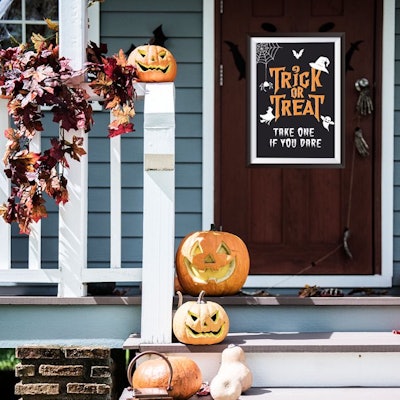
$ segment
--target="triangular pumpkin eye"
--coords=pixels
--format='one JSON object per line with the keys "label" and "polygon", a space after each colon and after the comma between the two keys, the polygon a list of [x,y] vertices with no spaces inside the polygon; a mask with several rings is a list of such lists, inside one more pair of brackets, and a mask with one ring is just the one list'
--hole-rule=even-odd
{"label": "triangular pumpkin eye", "polygon": [[146,55],[146,51],[139,49],[138,52],[142,57],[145,57]]}
{"label": "triangular pumpkin eye", "polygon": [[216,322],[216,321],[218,317],[218,311],[217,311],[211,316],[211,320],[214,322]]}
{"label": "triangular pumpkin eye", "polygon": [[198,255],[203,253],[203,250],[198,240],[193,246],[191,250],[191,255],[193,256]]}
{"label": "triangular pumpkin eye", "polygon": [[161,51],[160,53],[159,51],[159,57],[162,59],[164,59],[166,55],[166,52],[165,51]]}
{"label": "triangular pumpkin eye", "polygon": [[231,253],[227,245],[223,242],[222,242],[218,248],[217,250],[217,254],[223,254],[230,255]]}
{"label": "triangular pumpkin eye", "polygon": [[196,322],[198,318],[198,316],[189,311],[188,313],[191,318],[194,322]]}

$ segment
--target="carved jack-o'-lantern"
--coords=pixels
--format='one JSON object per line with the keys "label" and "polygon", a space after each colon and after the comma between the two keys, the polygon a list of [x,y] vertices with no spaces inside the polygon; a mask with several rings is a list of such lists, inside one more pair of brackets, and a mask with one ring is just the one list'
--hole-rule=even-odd
{"label": "carved jack-o'-lantern", "polygon": [[178,279],[184,291],[189,294],[196,296],[204,289],[208,295],[215,296],[232,295],[237,293],[241,289],[247,278],[250,264],[249,255],[246,245],[239,237],[231,233],[211,230],[194,232],[186,236],[181,242],[176,254],[176,271]]}
{"label": "carved jack-o'-lantern", "polygon": [[173,320],[173,331],[177,339],[182,343],[198,345],[206,345],[219,343],[225,339],[229,331],[229,318],[222,306],[217,303],[210,301],[205,302],[204,298],[205,292],[201,291],[197,301],[189,301],[181,305],[175,313]]}
{"label": "carved jack-o'-lantern", "polygon": [[175,59],[171,52],[162,46],[154,45],[143,45],[135,48],[128,57],[127,64],[136,66],[136,74],[139,80],[143,82],[171,82],[175,79],[177,71],[177,64]]}

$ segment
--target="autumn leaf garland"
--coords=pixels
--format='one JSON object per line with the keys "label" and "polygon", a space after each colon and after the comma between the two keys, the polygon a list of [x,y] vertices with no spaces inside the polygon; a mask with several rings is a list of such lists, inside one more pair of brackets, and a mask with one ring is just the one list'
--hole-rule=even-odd
{"label": "autumn leaf garland", "polygon": [[[32,39],[34,50],[30,50],[27,45],[0,50],[0,94],[8,98],[8,111],[14,123],[14,127],[6,129],[4,133],[7,143],[3,160],[5,167],[5,173],[11,182],[11,193],[6,204],[0,205],[0,215],[9,223],[17,222],[21,233],[29,234],[31,223],[47,216],[43,193],[47,193],[58,204],[68,202],[67,180],[64,175],[65,168],[69,168],[68,157],[77,161],[86,153],[83,147],[83,138],[74,136],[71,143],[64,138],[64,131],[75,130],[89,131],[93,123],[93,111],[86,91],[73,83],[80,75],[88,73],[92,90],[104,99],[104,107],[111,110],[115,117],[109,128],[109,137],[133,131],[131,119],[135,114],[134,107],[135,91],[133,86],[136,79],[135,68],[126,64],[126,58],[122,51],[114,57],[106,57],[100,53],[107,48],[103,45],[99,48],[92,43],[92,52],[98,52],[96,62],[88,62],[86,71],[75,71],[71,68],[68,60],[59,56],[57,46],[50,44],[41,35],[35,35]],[[50,141],[51,147],[41,153],[30,152],[30,143],[36,133],[43,130],[42,120],[43,114],[41,110],[43,106],[51,107],[54,122],[59,125],[59,135]]]}
{"label": "autumn leaf garland", "polygon": [[107,51],[106,47],[99,48],[92,41],[88,50],[93,58],[102,62],[88,63],[87,70],[90,78],[93,77],[89,84],[95,93],[103,98],[103,104],[106,109],[110,109],[115,119],[108,125],[109,137],[113,137],[121,134],[130,132],[134,130],[131,121],[135,114],[134,102],[135,98],[135,92],[133,84],[136,78],[135,67],[127,64],[127,58],[121,49],[118,54],[111,58],[107,58],[102,55],[102,51]]}

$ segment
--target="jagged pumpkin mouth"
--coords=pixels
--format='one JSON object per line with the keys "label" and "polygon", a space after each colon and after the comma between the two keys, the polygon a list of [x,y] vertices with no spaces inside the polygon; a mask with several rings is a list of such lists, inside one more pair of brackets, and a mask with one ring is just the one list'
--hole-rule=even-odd
{"label": "jagged pumpkin mouth", "polygon": [[222,325],[218,331],[200,332],[198,332],[192,329],[190,326],[186,325],[187,333],[194,337],[211,337],[220,336],[222,333]]}
{"label": "jagged pumpkin mouth", "polygon": [[204,268],[200,269],[193,264],[185,257],[184,261],[189,275],[190,275],[194,282],[202,284],[206,284],[210,281],[215,281],[215,283],[220,283],[228,279],[233,273],[235,269],[236,264],[234,259],[227,264],[217,269],[209,268]]}
{"label": "jagged pumpkin mouth", "polygon": [[157,71],[161,72],[165,74],[169,69],[170,65],[165,66],[167,67],[155,66],[147,65],[147,66],[139,62],[137,62],[137,64],[143,72],[153,71]]}

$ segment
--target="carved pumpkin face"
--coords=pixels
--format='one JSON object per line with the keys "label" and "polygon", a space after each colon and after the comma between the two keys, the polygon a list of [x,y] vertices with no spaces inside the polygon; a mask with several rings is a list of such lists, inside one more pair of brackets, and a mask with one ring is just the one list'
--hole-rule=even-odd
{"label": "carved pumpkin face", "polygon": [[136,74],[139,80],[143,82],[170,82],[174,81],[177,71],[177,66],[175,58],[170,51],[163,47],[156,45],[144,45],[135,48],[130,54],[128,58],[127,63],[136,67]]}
{"label": "carved pumpkin face", "polygon": [[182,343],[198,345],[213,344],[219,343],[223,341],[229,332],[229,318],[223,307],[216,303],[209,301],[207,302],[202,299],[205,293],[202,290],[197,301],[189,301],[181,305],[176,312],[173,319],[173,331],[177,339]]}
{"label": "carved pumpkin face", "polygon": [[213,296],[232,295],[237,293],[241,289],[247,278],[250,264],[249,255],[247,248],[243,241],[237,236],[228,232],[214,231],[198,231],[190,234],[183,239],[177,251],[176,258],[176,272],[180,283],[185,292],[197,297],[201,290],[205,290],[207,294]]}

